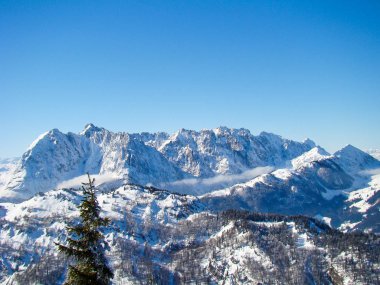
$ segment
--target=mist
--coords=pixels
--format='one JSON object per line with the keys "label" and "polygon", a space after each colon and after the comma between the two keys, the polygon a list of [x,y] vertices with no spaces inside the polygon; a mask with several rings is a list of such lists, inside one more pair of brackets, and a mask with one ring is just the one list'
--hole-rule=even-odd
{"label": "mist", "polygon": [[184,194],[201,195],[213,191],[222,189],[240,183],[246,182],[253,179],[258,176],[272,172],[275,168],[268,166],[264,167],[258,167],[243,172],[239,174],[235,174],[219,175],[209,178],[195,178],[179,180],[174,182],[160,184],[160,187],[172,191]]}

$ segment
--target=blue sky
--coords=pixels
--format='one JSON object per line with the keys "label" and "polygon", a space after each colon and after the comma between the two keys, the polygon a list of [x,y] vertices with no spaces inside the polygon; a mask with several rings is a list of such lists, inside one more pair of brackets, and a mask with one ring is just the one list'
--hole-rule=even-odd
{"label": "blue sky", "polygon": [[163,131],[172,132],[180,128],[192,129],[213,128],[218,126],[243,127],[257,134],[263,130],[276,133],[288,138],[299,140],[309,137],[330,151],[334,151],[349,143],[364,149],[380,147],[380,1],[207,1],[36,1],[0,1],[0,120],[1,124],[0,157],[19,156],[40,133],[53,128],[68,131],[79,132],[88,121],[114,131]]}

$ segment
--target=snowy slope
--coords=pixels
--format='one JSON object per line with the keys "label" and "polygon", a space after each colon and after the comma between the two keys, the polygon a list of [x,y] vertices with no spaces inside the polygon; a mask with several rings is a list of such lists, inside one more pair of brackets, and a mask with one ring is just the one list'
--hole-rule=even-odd
{"label": "snowy slope", "polygon": [[9,158],[7,159],[0,159],[0,189],[2,189],[8,183],[10,179],[12,174],[16,168],[17,164],[20,159],[18,158]]}
{"label": "snowy slope", "polygon": [[[346,151],[341,152],[339,157],[330,155],[320,148],[313,149],[292,160],[290,168],[281,168],[264,175],[259,176],[249,181],[203,195],[200,199],[211,208],[227,210],[228,209],[243,209],[261,212],[270,212],[288,214],[298,214],[319,217],[330,222],[335,227],[351,231],[357,229],[380,233],[380,226],[378,222],[380,215],[378,210],[380,190],[378,179],[378,169],[374,168],[378,164],[358,151],[356,156],[344,154]],[[356,167],[353,161],[359,161]]]}
{"label": "snowy slope", "polygon": [[349,193],[347,201],[348,206],[348,210],[351,214],[349,219],[339,227],[343,230],[350,230],[353,228],[363,230],[368,230],[369,227],[375,232],[379,233],[380,231],[379,215],[380,203],[380,170],[376,170],[370,178],[370,182],[366,185]]}
{"label": "snowy slope", "polygon": [[1,192],[1,200],[6,201],[21,201],[31,197],[38,192],[43,192],[56,186],[58,182],[66,180],[83,174],[87,172],[92,173],[98,173],[100,169],[100,163],[101,159],[99,147],[84,137],[73,133],[63,134],[58,129],[54,129],[42,135],[36,140],[31,145],[22,157],[20,162],[14,171],[9,182]]}
{"label": "snowy slope", "polygon": [[[64,231],[66,220],[78,218],[77,206],[81,200],[81,190],[71,189],[52,190],[46,193],[37,195],[31,199],[18,204],[6,203],[0,204],[2,226],[0,232],[2,253],[9,251],[8,256],[2,255],[0,262],[1,277],[26,269],[28,265],[32,263],[36,255],[47,254],[52,250],[51,254],[56,255],[54,241],[57,241]],[[102,187],[98,187],[99,192],[98,199],[104,215],[112,219],[112,229],[106,234],[110,244],[115,244],[118,238],[126,239],[131,238],[142,246],[145,240],[153,244],[159,242],[153,231],[149,230],[152,224],[159,228],[159,224],[175,223],[179,220],[187,217],[192,214],[203,210],[203,206],[194,196],[174,195],[166,191],[159,191],[153,188],[144,188],[140,186],[127,185],[110,189],[107,184]],[[101,176],[96,179],[102,180]],[[18,259],[21,254],[22,258]]]}
{"label": "snowy slope", "polygon": [[[356,236],[344,235],[313,219],[302,217],[285,217],[277,215],[266,215],[231,211],[214,214],[196,197],[188,195],[178,195],[158,189],[133,185],[122,185],[112,189],[105,186],[99,189],[98,198],[103,214],[111,219],[111,226],[103,231],[110,246],[107,256],[115,272],[114,284],[137,284],[153,275],[158,283],[167,284],[200,283],[211,284],[250,284],[254,283],[303,284],[311,280],[322,280],[323,284],[346,277],[348,283],[355,278],[357,284],[365,284],[360,280],[373,280],[369,272],[379,272],[378,251],[373,249],[380,241],[366,235]],[[78,218],[77,206],[81,199],[81,192],[74,189],[62,189],[49,191],[18,204],[4,203],[0,205],[3,209],[0,232],[0,245],[2,253],[0,257],[0,283],[5,284],[47,284],[62,284],[64,270],[67,264],[64,258],[57,253],[54,242],[64,238],[66,221]],[[356,253],[354,246],[361,246],[360,259],[355,259],[355,263],[347,263]],[[331,273],[332,268],[337,271],[336,275]]]}
{"label": "snowy slope", "polygon": [[324,159],[330,157],[330,154],[322,148],[318,146],[317,146],[306,152],[292,160],[291,159],[291,163],[292,167],[296,169],[304,166],[305,164]]}

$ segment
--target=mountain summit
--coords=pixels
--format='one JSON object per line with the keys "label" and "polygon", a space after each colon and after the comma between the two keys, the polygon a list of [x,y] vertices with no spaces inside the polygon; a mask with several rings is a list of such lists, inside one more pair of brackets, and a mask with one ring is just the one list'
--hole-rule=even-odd
{"label": "mountain summit", "polygon": [[282,166],[292,159],[311,149],[315,144],[309,141],[303,143],[284,139],[279,136],[264,132],[257,136],[252,135],[247,129],[232,129],[224,127],[210,130],[195,131],[182,129],[171,135],[160,133],[151,134],[147,133],[133,134],[121,132],[115,133],[88,123],[80,134],[69,133],[65,134],[56,129],[43,134],[34,142],[24,154],[16,169],[11,175],[10,181],[6,186],[0,199],[10,201],[21,201],[30,197],[39,192],[43,192],[55,187],[61,182],[87,173],[94,174],[115,174],[126,182],[140,184],[159,184],[165,182],[172,182],[187,178],[209,178],[219,175],[229,175],[238,174],[259,166]]}

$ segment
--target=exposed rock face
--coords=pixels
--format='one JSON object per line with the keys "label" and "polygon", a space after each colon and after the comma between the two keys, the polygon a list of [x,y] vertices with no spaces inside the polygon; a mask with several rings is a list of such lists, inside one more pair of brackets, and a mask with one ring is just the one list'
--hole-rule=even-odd
{"label": "exposed rock face", "polygon": [[40,136],[30,147],[22,157],[21,161],[12,175],[9,183],[5,186],[6,190],[2,196],[2,200],[19,201],[30,197],[39,192],[43,192],[55,187],[58,183],[87,173],[100,174],[113,173],[128,182],[142,184],[156,184],[194,177],[208,178],[220,174],[236,174],[255,167],[268,165],[279,166],[309,150],[315,144],[310,141],[302,143],[287,140],[273,134],[263,133],[258,136],[251,135],[249,131],[244,129],[229,129],[225,127],[211,130],[205,130],[200,132],[181,130],[171,136],[164,133],[151,134],[147,133],[136,134],[120,133],[114,133],[90,124],[79,134],[64,134],[55,129]]}

